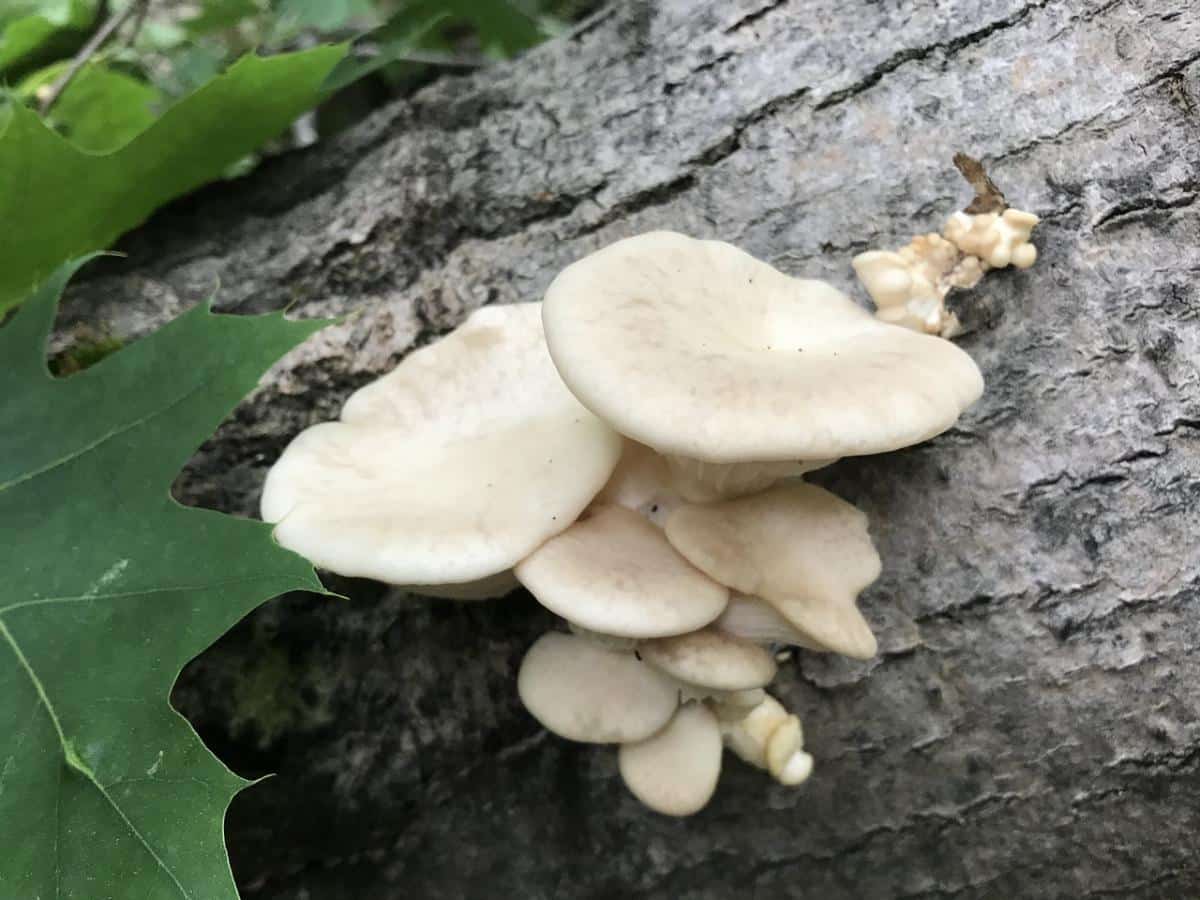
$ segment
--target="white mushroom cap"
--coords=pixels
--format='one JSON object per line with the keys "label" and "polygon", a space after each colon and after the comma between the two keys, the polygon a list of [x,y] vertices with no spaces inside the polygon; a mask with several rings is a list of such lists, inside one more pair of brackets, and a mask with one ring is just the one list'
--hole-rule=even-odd
{"label": "white mushroom cap", "polygon": [[758,645],[711,628],[704,629],[686,634],[641,642],[639,651],[645,661],[673,677],[690,684],[722,691],[739,691],[762,687],[770,683],[778,670],[773,656]]}
{"label": "white mushroom cap", "polygon": [[607,480],[620,455],[620,437],[576,401],[558,377],[544,344],[538,303],[481,308],[449,336],[408,356],[394,371],[350,396],[339,422],[320,424],[299,434],[268,474],[262,498],[262,518],[274,523],[277,542],[331,571],[405,585],[429,585],[475,581],[504,571],[573,522]]}
{"label": "white mushroom cap", "polygon": [[807,649],[820,651],[824,649],[798,630],[772,606],[759,598],[733,592],[725,609],[711,627],[727,634],[762,644],[778,643],[803,647]]}
{"label": "white mushroom cap", "polygon": [[653,232],[615,243],[566,268],[553,282],[545,295],[543,314],[550,352],[566,383],[581,401],[620,432],[659,451],[709,462],[816,460],[887,451],[923,441],[947,429],[982,392],[982,378],[969,356],[949,342],[882,323],[825,282],[791,278],[727,243],[697,240],[669,232]]}
{"label": "white mushroom cap", "polygon": [[518,589],[521,585],[511,569],[507,569],[494,575],[468,582],[427,585],[408,585],[403,588],[412,593],[428,597],[470,601],[502,597]]}
{"label": "white mushroom cap", "polygon": [[722,741],[719,726],[713,713],[700,703],[689,703],[678,710],[666,727],[651,737],[640,742],[623,744],[619,751],[619,771],[629,790],[644,804],[655,811],[672,816],[690,815],[704,808],[714,793],[721,769]]}
{"label": "white mushroom cap", "polygon": [[547,729],[566,739],[594,743],[620,743],[643,740],[665,726],[677,708],[679,701],[678,687],[674,681],[638,659],[632,651],[613,650],[579,636],[548,632],[535,642],[524,658],[518,676],[518,693],[527,710]]}
{"label": "white mushroom cap", "polygon": [[544,606],[571,622],[596,632],[624,637],[655,637],[678,634],[698,629],[716,618],[726,606],[728,590],[696,569],[671,546],[661,530],[630,510],[616,506],[598,507],[559,536],[548,541],[515,568],[519,579]]}
{"label": "white mushroom cap", "polygon": [[754,496],[702,506],[684,505],[675,510],[666,523],[666,536],[679,552],[710,577],[742,593],[758,596],[776,608],[795,628],[819,646],[856,658],[868,658],[876,652],[876,640],[855,604],[858,593],[877,578],[881,569],[879,558],[870,540],[865,515],[848,503],[819,487],[799,482],[782,483]]}

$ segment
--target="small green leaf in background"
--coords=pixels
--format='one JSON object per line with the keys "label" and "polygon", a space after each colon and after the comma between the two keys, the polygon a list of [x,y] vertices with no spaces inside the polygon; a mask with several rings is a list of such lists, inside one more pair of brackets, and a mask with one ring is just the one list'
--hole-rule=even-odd
{"label": "small green leaf in background", "polygon": [[78,37],[93,22],[98,5],[98,0],[3,0],[0,4],[0,73],[20,63],[43,48],[63,32],[71,32]]}
{"label": "small green leaf in background", "polygon": [[523,10],[507,0],[424,0],[427,6],[446,10],[472,23],[479,33],[485,53],[496,58],[506,59],[542,42],[546,37],[537,21]]}
{"label": "small green leaf in background", "polygon": [[236,27],[242,22],[259,15],[262,11],[259,4],[253,0],[206,0],[196,14],[182,20],[181,24],[187,33],[193,37],[209,34],[213,32]]}
{"label": "small green leaf in background", "polygon": [[369,0],[279,0],[276,6],[276,12],[280,26],[298,31],[308,29],[324,32],[333,32],[346,27],[357,20],[374,21],[374,4]]}
{"label": "small green leaf in background", "polygon": [[29,289],[66,260],[110,245],[121,234],[140,223],[163,203],[218,177],[232,164],[282,131],[322,96],[322,83],[346,51],[344,46],[328,46],[270,57],[246,56],[223,74],[166,111],[159,119],[118,150],[100,155],[84,152],[47,127],[33,111],[15,103],[0,139],[0,218],[5,238],[0,243],[0,314],[15,305]]}
{"label": "small green leaf in background", "polygon": [[168,693],[182,666],[262,601],[287,590],[321,590],[309,564],[274,544],[267,525],[179,505],[168,494],[174,475],[273,362],[324,323],[286,321],[278,314],[251,318],[214,315],[202,306],[68,379],[51,378],[45,364],[45,340],[54,318],[59,294],[78,263],[58,269],[0,333],[0,569],[6,578],[0,612],[0,896],[8,900],[157,900],[161,898],[236,900],[221,828],[229,800],[246,784],[212,757],[184,719],[168,706]]}
{"label": "small green leaf in background", "polygon": [[[157,117],[157,109],[164,101],[162,94],[151,85],[99,63],[91,63],[79,70],[59,97],[45,121],[80,149],[99,153],[115,150],[146,129]],[[70,66],[70,62],[63,61],[40,70],[24,79],[16,88],[17,96],[32,106],[39,100],[39,90],[48,90]]]}
{"label": "small green leaf in background", "polygon": [[364,43],[369,43],[372,49],[371,55],[362,56],[352,53],[338,63],[324,85],[326,91],[333,93],[384,67],[401,60],[414,51],[425,46],[437,28],[450,18],[450,14],[444,12],[414,11],[405,10],[395,16],[385,24],[363,36]]}

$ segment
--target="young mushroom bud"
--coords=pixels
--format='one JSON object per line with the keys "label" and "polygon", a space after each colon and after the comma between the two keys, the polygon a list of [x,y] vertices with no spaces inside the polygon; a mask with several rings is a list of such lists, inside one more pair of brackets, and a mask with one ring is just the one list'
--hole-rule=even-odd
{"label": "young mushroom bud", "polygon": [[262,497],[262,518],[274,524],[277,542],[334,572],[408,586],[445,586],[441,592],[505,591],[509,582],[504,573],[551,537],[569,527],[608,479],[622,451],[620,437],[579,403],[561,382],[544,343],[539,303],[481,308],[447,337],[406,357],[392,372],[350,396],[339,421],[309,427],[294,440],[268,474]]}
{"label": "young mushroom bud", "polygon": [[974,287],[990,268],[1028,268],[1036,262],[1037,250],[1028,240],[1039,219],[1031,213],[1006,207],[1005,200],[977,161],[958,153],[954,162],[976,190],[976,198],[966,210],[954,213],[946,222],[942,236],[932,233],[915,236],[909,245],[896,252],[867,251],[853,259],[853,268],[877,307],[878,318],[913,330],[950,338],[960,333],[961,327],[956,315],[946,308],[945,299],[952,289]]}
{"label": "young mushroom bud", "polygon": [[784,785],[792,786],[800,784],[808,778],[813,768],[813,758],[802,750],[803,733],[798,717],[789,714],[776,699],[767,695],[759,704],[748,711],[741,707],[718,707],[716,711],[725,744],[747,763],[767,770]]}

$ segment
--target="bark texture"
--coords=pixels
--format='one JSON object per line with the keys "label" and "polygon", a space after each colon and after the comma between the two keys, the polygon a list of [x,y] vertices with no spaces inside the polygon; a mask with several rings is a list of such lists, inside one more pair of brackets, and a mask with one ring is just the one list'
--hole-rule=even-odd
{"label": "bark texture", "polygon": [[245,774],[280,773],[237,799],[227,822],[233,862],[247,898],[874,898],[1179,898],[1200,896],[1200,295],[1200,10],[1192,0],[987,0],[669,0],[611,5],[567,38],[510,65],[438,83],[330,143],[177,205],[129,239],[130,261],[108,262],[72,295],[62,322],[97,321],[136,335],[220,287],[220,305],[247,312],[290,304],[299,315],[352,314],[289,356],[196,457],[176,488],[185,501],[252,515],[265,469],[299,429],[334,415],[347,394],[485,303],[535,299],[563,265],[622,236],[661,227],[732,241],[790,273],[824,278],[857,293],[848,263],[855,251],[898,247],[971,197],[949,164],[956,149],[980,155],[1012,203],[1042,216],[1035,269],[993,274],[961,301],[975,327],[961,342],[986,372],[988,392],[951,433],[905,453],[843,461],[818,479],[868,512],[886,571],[864,600],[883,650],[866,664],[802,653],[781,669],[779,696],[802,716],[817,770],[802,790],[782,789],[729,756],[714,802],[692,820],[672,821],[644,811],[619,784],[614,752],[548,738],[517,704],[514,679],[521,653],[552,620],[526,595],[475,605],[389,594],[366,582],[340,586],[351,600],[291,596],[267,605],[188,668],[175,697],[216,751]]}

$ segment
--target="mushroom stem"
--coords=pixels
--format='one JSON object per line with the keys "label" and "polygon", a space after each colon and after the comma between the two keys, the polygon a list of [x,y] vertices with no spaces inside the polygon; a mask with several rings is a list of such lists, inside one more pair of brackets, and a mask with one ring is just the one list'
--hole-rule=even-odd
{"label": "mushroom stem", "polygon": [[715,703],[714,707],[725,745],[742,759],[750,764],[768,771],[781,783],[788,786],[798,785],[808,778],[813,768],[813,758],[803,751],[803,733],[799,718],[791,714],[773,697],[765,694],[763,700],[748,711],[743,706]]}
{"label": "mushroom stem", "polygon": [[563,620],[574,635],[608,649],[616,651],[633,651],[636,647],[639,641],[635,638],[612,635],[590,630],[567,620]]}
{"label": "mushroom stem", "polygon": [[974,287],[990,269],[1011,266],[1022,269],[1031,267],[1037,259],[1037,249],[1028,239],[1039,220],[1036,215],[1006,206],[1005,200],[978,162],[962,154],[956,154],[955,164],[976,190],[976,197],[966,209],[950,215],[941,234],[929,233],[918,235],[905,247],[896,252],[868,251],[855,256],[852,266],[877,307],[877,318],[917,331],[951,338],[963,331],[957,316],[945,306],[945,299],[952,289]]}
{"label": "mushroom stem", "polygon": [[782,479],[795,477],[828,465],[835,461],[831,459],[804,461],[782,461],[714,463],[673,454],[665,454],[671,488],[687,502],[704,503],[743,496],[764,490]]}

